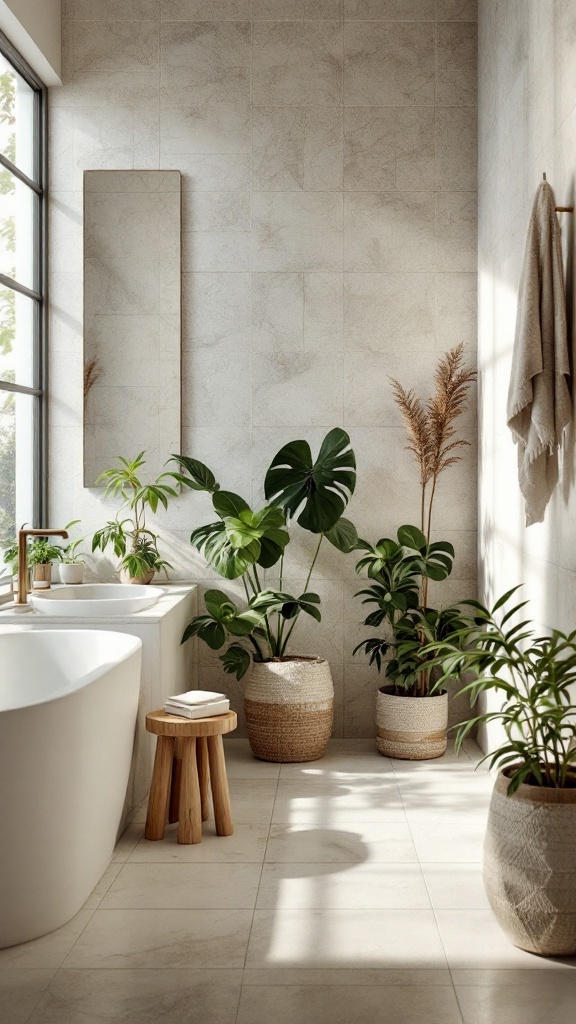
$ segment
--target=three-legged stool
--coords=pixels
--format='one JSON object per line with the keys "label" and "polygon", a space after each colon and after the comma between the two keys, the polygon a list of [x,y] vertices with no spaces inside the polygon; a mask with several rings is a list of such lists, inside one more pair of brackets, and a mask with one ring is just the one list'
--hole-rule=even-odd
{"label": "three-legged stool", "polygon": [[222,736],[236,728],[237,717],[235,712],[229,711],[222,715],[194,720],[169,714],[159,710],[146,714],[146,730],[158,736],[147,815],[145,837],[150,840],[163,839],[167,817],[170,822],[179,821],[178,842],[182,844],[200,843],[202,836],[202,821],[207,819],[209,814],[208,783],[211,787],[217,835],[225,836],[233,834],[228,785]]}

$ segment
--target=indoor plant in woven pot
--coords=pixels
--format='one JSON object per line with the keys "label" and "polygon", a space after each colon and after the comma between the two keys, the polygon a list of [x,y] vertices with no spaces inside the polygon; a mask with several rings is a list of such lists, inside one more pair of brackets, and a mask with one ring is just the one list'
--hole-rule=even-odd
{"label": "indoor plant in woven pot", "polygon": [[379,671],[385,666],[387,684],[379,689],[377,696],[377,749],[385,756],[415,760],[439,757],[445,752],[447,742],[448,692],[437,684],[437,675],[430,667],[431,654],[422,652],[431,638],[440,639],[458,625],[458,608],[435,609],[428,605],[428,581],[443,582],[452,572],[454,550],[450,542],[431,542],[434,501],[439,478],[446,469],[460,461],[459,450],[469,442],[456,437],[454,423],[464,410],[475,373],[463,365],[463,348],[461,344],[441,358],[435,374],[435,392],[426,403],[396,381],[392,381],[395,399],[402,412],[409,437],[408,449],[418,464],[421,488],[420,528],[408,525],[399,528],[396,540],[383,538],[374,546],[360,540],[357,546],[366,552],[357,564],[357,571],[368,576],[371,586],[359,592],[365,603],[375,606],[363,623],[368,626],[384,627],[384,635],[363,640],[355,649],[364,651]]}
{"label": "indoor plant in woven pot", "polygon": [[[342,515],[356,484],[355,460],[347,433],[337,427],[326,435],[315,462],[306,440],[291,441],[275,456],[266,474],[264,490],[268,504],[256,512],[237,494],[221,490],[210,470],[199,461],[180,455],[174,457],[182,469],[181,483],[210,493],[218,520],[193,531],[190,541],[220,575],[229,580],[242,579],[245,601],[241,609],[222,590],[208,590],[205,596],[206,614],[196,616],[185,630],[183,641],[198,635],[214,652],[229,644],[220,657],[225,670],[240,679],[251,669],[245,693],[245,714],[249,739],[255,757],[265,760],[282,762],[315,760],[323,755],[332,730],[334,695],[329,663],[323,659],[290,653],[289,645],[300,615],[305,614],[320,622],[320,595],[308,590],[318,554],[324,539],[341,551],[350,552],[357,543],[356,530]],[[318,539],[302,594],[290,594],[284,589],[286,548],[297,526]]]}
{"label": "indoor plant in woven pot", "polygon": [[490,806],[484,850],[484,882],[488,899],[500,926],[515,946],[541,955],[558,956],[576,955],[576,707],[572,699],[576,689],[576,630],[567,635],[553,629],[549,635],[536,636],[527,621],[519,621],[525,602],[505,610],[517,587],[503,596],[490,611],[477,602],[465,602],[472,612],[450,637],[428,647],[443,667],[443,678],[472,669],[478,678],[467,686],[474,702],[484,694],[484,706],[492,693],[500,705],[458,726],[456,746],[457,750],[477,723],[500,723],[504,739],[488,756],[491,767],[499,767]]}
{"label": "indoor plant in woven pot", "polygon": [[146,516],[148,508],[154,515],[160,505],[167,509],[169,499],[177,497],[177,492],[173,486],[176,474],[169,472],[161,474],[151,483],[142,483],[139,472],[145,462],[143,450],[134,460],[130,461],[121,456],[117,457],[118,466],[104,471],[95,482],[105,484],[105,497],[122,497],[122,505],[115,519],[108,521],[103,528],[94,534],[92,542],[92,552],[100,549],[103,553],[109,545],[120,560],[119,567],[122,582],[130,584],[150,584],[157,571],[173,568],[169,563],[162,559],[158,550],[158,537],[146,526]]}

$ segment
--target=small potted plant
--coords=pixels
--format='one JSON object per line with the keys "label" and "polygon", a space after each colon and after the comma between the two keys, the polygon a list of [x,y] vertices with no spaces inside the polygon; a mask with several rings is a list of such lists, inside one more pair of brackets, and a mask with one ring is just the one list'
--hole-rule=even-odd
{"label": "small potted plant", "polygon": [[177,492],[167,480],[173,481],[177,474],[167,472],[162,474],[152,483],[142,483],[138,472],[145,463],[144,450],[132,462],[120,456],[116,459],[121,465],[104,471],[95,483],[105,483],[105,496],[122,497],[122,504],[116,518],[107,522],[103,528],[94,534],[92,542],[92,552],[99,550],[104,552],[109,545],[120,560],[119,568],[122,581],[131,584],[149,584],[157,571],[172,569],[171,565],[160,556],[157,536],[146,527],[146,515],[148,508],[154,515],[160,505],[167,509],[169,497],[177,497]]}
{"label": "small potted plant", "polygon": [[[321,545],[326,540],[343,553],[351,551],[357,543],[356,529],[342,515],[356,484],[355,460],[347,433],[337,427],[326,435],[315,463],[306,440],[291,441],[275,456],[266,474],[264,491],[269,504],[255,512],[241,496],[221,489],[210,470],[198,461],[181,455],[173,456],[182,469],[181,484],[210,493],[218,521],[194,530],[190,541],[220,575],[229,580],[242,579],[246,601],[241,610],[225,592],[211,588],[205,595],[206,614],[196,616],[187,627],[182,642],[196,635],[215,651],[229,644],[220,657],[225,671],[240,679],[251,669],[244,702],[248,734],[253,753],[262,760],[284,762],[315,760],[323,755],[332,730],[334,693],[328,661],[290,653],[290,643],[300,615],[305,614],[320,622],[320,596],[308,589]],[[285,592],[285,551],[297,524],[318,538],[302,594]],[[265,573],[274,569],[274,586],[266,585]]]}
{"label": "small potted plant", "polygon": [[3,559],[4,565],[10,570],[12,591],[15,595],[17,591],[18,579],[17,573],[18,569],[18,545],[16,541],[14,541],[6,546],[3,551]]}
{"label": "small potted plant", "polygon": [[442,473],[460,460],[459,450],[469,442],[455,436],[454,422],[464,410],[475,372],[463,366],[463,345],[458,345],[440,360],[435,375],[435,391],[427,403],[396,381],[392,381],[395,399],[403,415],[409,438],[408,448],[418,464],[421,487],[421,527],[406,525],[398,529],[397,540],[383,538],[374,546],[362,541],[357,545],[366,552],[357,565],[357,572],[367,574],[372,586],[359,592],[365,603],[376,606],[365,620],[363,625],[387,627],[384,636],[370,638],[358,644],[353,653],[363,650],[379,672],[389,652],[393,655],[384,668],[388,684],[380,688],[377,695],[377,749],[385,756],[415,760],[440,757],[446,750],[448,715],[448,692],[438,686],[430,664],[430,655],[422,650],[432,634],[438,640],[458,624],[458,609],[435,609],[428,605],[428,581],[442,582],[452,572],[454,548],[446,541],[432,542],[432,516],[438,481]]}
{"label": "small potted plant", "polygon": [[[59,573],[60,579],[63,584],[74,585],[82,584],[84,577],[84,570],[86,554],[80,550],[85,538],[78,538],[66,546],[62,551],[59,567]],[[67,532],[74,526],[78,524],[81,520],[74,520],[65,527]]]}
{"label": "small potted plant", "polygon": [[457,726],[456,750],[479,723],[500,723],[504,740],[484,758],[499,769],[491,801],[484,850],[484,882],[489,902],[502,929],[516,946],[544,956],[576,955],[576,707],[573,696],[576,691],[576,630],[567,635],[555,629],[545,636],[535,636],[527,620],[519,621],[526,602],[506,608],[518,587],[503,595],[490,611],[476,601],[465,602],[471,612],[445,640],[429,643],[428,652],[442,668],[442,679],[471,670],[477,678],[466,686],[474,704],[481,696],[495,694],[500,706],[484,712]]}
{"label": "small potted plant", "polygon": [[59,561],[62,555],[62,548],[41,537],[35,539],[30,545],[28,552],[28,566],[32,568],[32,590],[43,589],[50,589],[51,585],[53,563]]}

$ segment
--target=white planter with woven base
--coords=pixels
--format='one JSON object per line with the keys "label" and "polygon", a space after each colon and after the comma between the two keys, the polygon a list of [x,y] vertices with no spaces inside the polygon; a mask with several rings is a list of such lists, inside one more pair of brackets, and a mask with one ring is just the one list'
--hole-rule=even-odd
{"label": "white planter with woven base", "polygon": [[323,757],[332,730],[334,702],[334,690],[329,664],[323,659],[295,657],[288,659],[253,663],[245,693],[244,708],[249,741],[255,757],[262,760],[285,763],[310,761]]}
{"label": "white planter with woven base", "polygon": [[377,697],[376,722],[377,726],[376,746],[381,755],[399,759],[418,760],[437,758],[444,754],[447,745],[448,707],[448,696],[446,692],[428,697],[413,697],[399,696],[380,688]]}
{"label": "white planter with woven base", "polygon": [[523,785],[511,796],[507,795],[508,779],[501,773],[496,781],[491,801],[484,850],[484,882],[489,902],[500,926],[513,944],[527,951],[546,956],[570,956],[576,953],[576,790]]}

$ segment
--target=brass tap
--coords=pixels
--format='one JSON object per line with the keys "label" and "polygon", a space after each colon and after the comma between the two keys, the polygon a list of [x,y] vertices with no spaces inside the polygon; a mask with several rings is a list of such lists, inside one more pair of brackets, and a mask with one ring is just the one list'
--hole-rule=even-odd
{"label": "brass tap", "polygon": [[16,605],[27,605],[27,595],[28,591],[27,584],[28,575],[27,562],[27,540],[28,536],[59,536],[64,539],[68,539],[68,533],[65,529],[21,529],[18,533],[18,592]]}

